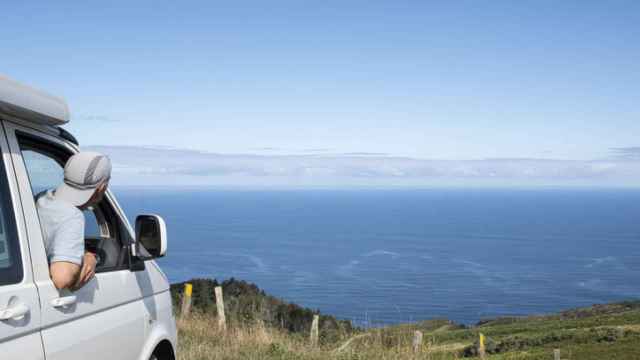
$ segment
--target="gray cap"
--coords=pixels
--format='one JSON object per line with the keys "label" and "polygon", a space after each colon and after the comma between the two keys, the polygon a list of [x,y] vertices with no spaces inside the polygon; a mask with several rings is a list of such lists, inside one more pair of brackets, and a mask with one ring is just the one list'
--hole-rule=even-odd
{"label": "gray cap", "polygon": [[81,206],[87,203],[94,193],[99,184],[110,179],[111,171],[111,160],[106,156],[96,152],[80,152],[70,157],[65,166],[64,171],[64,182],[56,189],[55,196],[76,206]]}

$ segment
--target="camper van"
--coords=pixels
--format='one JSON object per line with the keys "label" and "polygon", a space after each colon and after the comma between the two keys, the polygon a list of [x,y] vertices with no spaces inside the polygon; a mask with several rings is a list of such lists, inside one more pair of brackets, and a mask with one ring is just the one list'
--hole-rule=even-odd
{"label": "camper van", "polygon": [[98,261],[95,278],[76,291],[56,289],[50,277],[41,228],[34,198],[44,190],[54,188],[63,181],[63,167],[69,157],[80,150],[77,139],[62,127],[70,118],[67,104],[61,99],[0,76],[0,147],[3,155],[0,164],[0,360],[46,359],[51,360],[114,360],[138,359],[175,360],[176,332],[168,280],[154,259],[165,255],[167,249],[166,226],[161,217],[149,213],[137,216],[134,230],[129,223],[113,192],[109,190],[99,205],[85,211],[85,243],[96,250]]}

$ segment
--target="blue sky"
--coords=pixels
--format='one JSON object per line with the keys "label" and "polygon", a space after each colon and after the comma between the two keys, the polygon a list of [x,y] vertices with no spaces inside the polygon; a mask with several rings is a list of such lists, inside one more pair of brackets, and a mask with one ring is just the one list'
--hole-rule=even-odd
{"label": "blue sky", "polygon": [[[85,145],[98,145],[106,152],[112,152],[121,169],[135,169],[139,152],[156,149],[154,170],[141,173],[158,178],[157,171],[173,176],[169,182],[208,184],[403,185],[462,184],[528,185],[636,185],[640,147],[640,3],[633,1],[437,2],[419,1],[271,1],[267,2],[167,1],[72,1],[43,4],[15,3],[2,17],[0,72],[67,98],[74,116],[69,127]],[[267,176],[253,165],[212,172],[211,162],[240,154],[259,157],[267,164],[279,164]],[[171,150],[196,167],[187,170],[161,161]],[[196,161],[188,156],[201,153],[216,154],[216,160]],[[420,166],[407,165],[406,158],[422,161]]]}

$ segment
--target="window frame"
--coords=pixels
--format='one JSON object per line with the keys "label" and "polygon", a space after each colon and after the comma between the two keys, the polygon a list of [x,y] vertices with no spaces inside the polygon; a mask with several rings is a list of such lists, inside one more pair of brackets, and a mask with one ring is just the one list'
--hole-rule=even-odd
{"label": "window frame", "polygon": [[[7,170],[6,162],[0,160],[0,195],[4,195],[5,199],[0,206],[3,206],[2,213],[4,218],[2,226],[7,238],[7,250],[9,254],[10,266],[7,268],[0,268],[0,287],[8,286],[18,284],[23,282],[25,278],[25,271],[23,257],[21,246],[14,201],[12,194],[12,190],[9,181],[9,174]],[[4,133],[0,131],[0,135],[4,136]],[[6,280],[1,280],[6,277]]]}
{"label": "window frame", "polygon": [[[113,266],[103,266],[96,269],[96,273],[103,273],[124,270],[130,270],[132,263],[132,254],[131,250],[134,245],[134,239],[132,238],[128,229],[128,223],[124,221],[119,213],[118,208],[111,199],[108,193],[103,199],[92,211],[96,219],[101,233],[101,237],[105,236],[118,242],[121,249],[118,258],[118,264]],[[16,142],[20,150],[23,163],[26,171],[29,184],[29,189],[33,192],[31,184],[31,180],[27,165],[21,151],[29,150],[50,158],[57,163],[63,168],[68,158],[73,155],[73,151],[58,143],[42,137],[19,129],[14,130]],[[32,196],[32,200],[35,207],[35,201]],[[40,225],[39,217],[37,220]]]}

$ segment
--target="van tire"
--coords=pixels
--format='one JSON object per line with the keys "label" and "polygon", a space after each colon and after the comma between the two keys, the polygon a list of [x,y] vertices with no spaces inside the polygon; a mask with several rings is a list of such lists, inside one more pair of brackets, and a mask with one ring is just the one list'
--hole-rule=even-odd
{"label": "van tire", "polygon": [[172,346],[170,342],[166,340],[163,340],[157,345],[149,359],[150,360],[175,360],[175,354]]}

